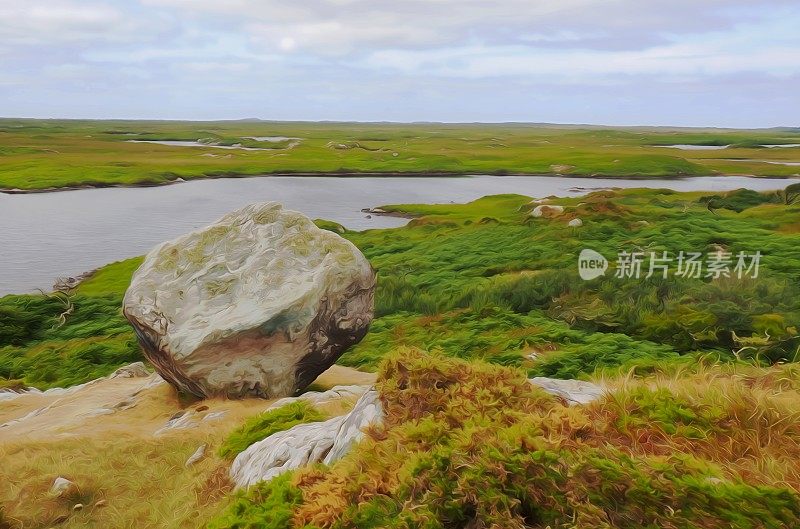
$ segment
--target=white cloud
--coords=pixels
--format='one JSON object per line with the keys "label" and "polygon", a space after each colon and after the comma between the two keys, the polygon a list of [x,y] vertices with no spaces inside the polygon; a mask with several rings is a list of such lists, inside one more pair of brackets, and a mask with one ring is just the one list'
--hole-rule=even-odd
{"label": "white cloud", "polygon": [[106,1],[36,0],[0,0],[0,42],[4,47],[19,46],[54,45],[61,43],[116,43],[141,39],[145,36],[151,34],[157,20],[138,19]]}
{"label": "white cloud", "polygon": [[299,49],[327,55],[341,55],[386,48],[415,49],[476,44],[499,45],[526,43],[558,42],[566,46],[581,47],[586,43],[594,47],[602,47],[605,40],[611,47],[637,49],[642,44],[671,35],[683,35],[731,28],[746,16],[755,20],[772,9],[795,5],[797,0],[766,0],[755,6],[748,0],[510,0],[495,2],[482,0],[307,0],[288,2],[281,0],[235,0],[228,2],[213,0],[144,0],[148,6],[177,9],[185,16],[207,21],[214,20],[237,24],[260,43],[278,48],[282,39],[292,38]]}
{"label": "white cloud", "polygon": [[558,108],[566,120],[580,120],[578,112],[591,114],[598,107],[641,116],[637,121],[648,121],[647,116],[681,115],[675,105],[706,105],[694,109],[697,116],[709,117],[718,92],[727,104],[757,101],[763,114],[800,121],[800,101],[791,95],[790,83],[800,77],[800,6],[793,0],[584,0],[41,0],[0,0],[0,114],[15,115],[49,105],[80,115],[84,107],[118,116],[120,107],[142,110],[140,94],[148,94],[146,109],[150,118],[179,109],[190,117],[194,107],[245,112],[244,116],[344,119],[494,119],[556,120],[549,112]]}

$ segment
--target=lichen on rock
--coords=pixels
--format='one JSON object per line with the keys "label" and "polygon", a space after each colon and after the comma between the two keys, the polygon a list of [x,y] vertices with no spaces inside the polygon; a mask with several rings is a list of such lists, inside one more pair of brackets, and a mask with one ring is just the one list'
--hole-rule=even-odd
{"label": "lichen on rock", "polygon": [[348,348],[364,336],[373,317],[375,275],[368,261],[352,243],[329,231],[323,230],[301,214],[283,209],[277,202],[253,204],[225,216],[213,225],[164,243],[150,252],[134,276],[123,301],[123,312],[131,323],[147,357],[164,378],[179,389],[201,397],[216,395],[235,397],[253,395],[268,398],[291,396],[307,386]]}

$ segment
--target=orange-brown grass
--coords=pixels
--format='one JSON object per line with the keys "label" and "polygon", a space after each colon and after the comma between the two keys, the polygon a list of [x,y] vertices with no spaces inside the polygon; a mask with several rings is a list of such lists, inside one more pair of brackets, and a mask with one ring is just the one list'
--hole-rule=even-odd
{"label": "orange-brown grass", "polygon": [[619,382],[620,388],[595,405],[587,408],[586,412],[595,425],[601,425],[595,432],[595,445],[612,442],[633,454],[666,456],[678,452],[686,452],[719,465],[727,477],[741,476],[749,483],[784,485],[800,492],[800,369],[792,364],[765,369],[736,366],[704,368],[693,374],[677,373],[671,376],[637,381],[632,379]]}
{"label": "orange-brown grass", "polygon": [[531,386],[520,370],[427,355],[404,349],[384,363],[378,380],[386,415],[385,424],[370,429],[364,441],[351,454],[330,467],[311,467],[258,486],[235,499],[231,509],[210,525],[215,528],[464,528],[520,529],[527,528],[775,528],[800,526],[800,398],[797,368],[703,368],[670,376],[607,381],[614,392],[589,406],[571,407]]}

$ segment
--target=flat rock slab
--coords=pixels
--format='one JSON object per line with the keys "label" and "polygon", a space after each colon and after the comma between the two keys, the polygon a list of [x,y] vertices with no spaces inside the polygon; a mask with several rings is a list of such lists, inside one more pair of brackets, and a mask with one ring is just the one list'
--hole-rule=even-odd
{"label": "flat rock slab", "polygon": [[321,462],[329,465],[342,457],[359,441],[363,438],[363,429],[372,424],[383,421],[383,410],[376,389],[369,389],[360,398],[351,412],[325,421],[298,425],[288,430],[276,433],[250,446],[236,457],[230,471],[230,476],[237,488],[245,488],[261,481],[269,480],[285,472],[310,464]]}
{"label": "flat rock slab", "polygon": [[[207,399],[201,402],[187,403],[179,398],[174,388],[155,373],[145,378],[110,376],[77,386],[12,394],[13,398],[0,401],[0,447],[8,443],[33,442],[54,442],[74,438],[95,438],[108,439],[120,435],[145,439],[166,436],[186,437],[191,436],[200,440],[211,432],[224,431],[268,409],[273,402],[260,399],[247,399],[233,400],[222,398]],[[314,404],[337,414],[350,409],[359,396],[371,386],[342,385],[323,392],[308,392],[314,396]],[[324,387],[334,381],[349,382],[373,379],[375,375],[336,365],[314,382]]]}

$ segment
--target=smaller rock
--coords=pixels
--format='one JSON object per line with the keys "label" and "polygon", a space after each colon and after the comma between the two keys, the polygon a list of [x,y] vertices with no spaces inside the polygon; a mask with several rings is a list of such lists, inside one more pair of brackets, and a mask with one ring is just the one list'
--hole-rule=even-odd
{"label": "smaller rock", "polygon": [[200,422],[205,422],[219,420],[223,418],[226,414],[226,411],[216,411],[218,412],[213,412],[209,413],[202,418]]}
{"label": "smaller rock", "polygon": [[384,416],[383,410],[378,390],[370,389],[363,394],[350,413],[346,416],[334,438],[333,445],[323,460],[324,464],[329,465],[346,455],[352,447],[364,437],[363,429],[372,424],[379,424],[383,422]]}
{"label": "smaller rock", "polygon": [[51,494],[59,497],[63,495],[69,491],[75,488],[76,486],[73,482],[65,478],[58,476],[54,481],[52,485],[50,490]]}
{"label": "smaller rock", "polygon": [[196,418],[196,413],[192,410],[185,412],[179,412],[173,415],[163,427],[154,432],[154,436],[161,435],[170,431],[192,428],[196,427],[199,422]]}
{"label": "smaller rock", "polygon": [[100,499],[102,500],[97,501],[94,505],[95,508],[99,508],[104,507],[107,505],[107,501],[104,499]]}
{"label": "smaller rock", "polygon": [[568,164],[554,164],[550,166],[551,171],[557,174],[563,174],[568,172],[576,167]]}
{"label": "smaller rock", "polygon": [[535,207],[531,213],[531,216],[537,218],[549,218],[557,216],[564,212],[564,206],[554,205],[542,204]]}
{"label": "smaller rock", "polygon": [[207,447],[207,444],[203,444],[198,447],[196,451],[189,457],[185,463],[185,467],[188,468],[192,466],[204,458]]}
{"label": "smaller rock", "polygon": [[303,466],[321,461],[333,446],[335,436],[347,416],[338,416],[323,422],[314,422],[297,425],[290,429],[276,433],[252,445],[236,457],[230,470],[230,477],[237,488],[245,488],[261,481],[267,481],[283,473]]}
{"label": "smaller rock", "polygon": [[80,503],[78,503],[73,506],[73,511],[79,511],[83,509],[84,507],[84,505]]}
{"label": "smaller rock", "polygon": [[150,374],[147,370],[143,362],[136,362],[122,367],[116,370],[109,378],[142,378],[150,376]]}
{"label": "smaller rock", "polygon": [[596,384],[588,382],[576,380],[565,380],[542,377],[529,378],[529,382],[548,393],[558,396],[566,400],[569,405],[582,404],[587,404],[600,398],[605,392],[605,388]]}
{"label": "smaller rock", "polygon": [[316,406],[323,405],[330,402],[349,398],[356,399],[360,398],[369,388],[369,386],[351,385],[338,385],[324,392],[309,391],[304,393],[297,397],[286,397],[278,400],[268,407],[266,411],[279,408],[290,403],[300,400],[304,400]]}
{"label": "smaller rock", "polygon": [[287,430],[276,433],[250,446],[236,457],[230,470],[230,477],[237,488],[246,488],[258,482],[269,480],[283,473],[305,465],[321,462],[331,464],[346,454],[352,446],[364,437],[363,429],[372,424],[380,424],[383,420],[383,411],[377,390],[367,389],[349,413],[326,421],[301,424]]}
{"label": "smaller rock", "polygon": [[581,219],[580,218],[576,218],[569,221],[568,224],[569,227],[579,227],[583,225],[583,223]]}

